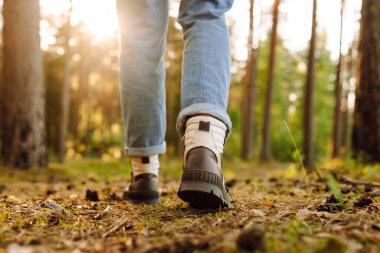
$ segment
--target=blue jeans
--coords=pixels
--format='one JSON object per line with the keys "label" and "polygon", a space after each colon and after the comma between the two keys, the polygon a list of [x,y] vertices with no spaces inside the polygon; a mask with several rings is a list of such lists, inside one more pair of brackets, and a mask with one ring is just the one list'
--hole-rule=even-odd
{"label": "blue jeans", "polygon": [[[164,140],[166,128],[165,86],[165,70],[164,57],[168,19],[168,0],[118,0],[117,4],[121,34],[120,83],[122,110],[126,140],[126,153],[131,156],[148,156],[165,153],[166,145]],[[230,77],[230,50],[228,29],[226,25],[224,15],[232,6],[234,0],[181,0],[178,21],[183,29],[185,43],[183,63],[181,98],[181,111],[178,116],[177,123],[177,129],[181,136],[184,134],[187,119],[194,115],[205,114],[213,116],[226,124],[229,133],[231,126],[231,121],[226,111],[228,100]]]}

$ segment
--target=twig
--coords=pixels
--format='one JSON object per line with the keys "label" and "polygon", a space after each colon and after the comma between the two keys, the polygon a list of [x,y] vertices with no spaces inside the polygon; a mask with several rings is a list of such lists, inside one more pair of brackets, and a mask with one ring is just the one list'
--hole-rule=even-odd
{"label": "twig", "polygon": [[376,191],[374,191],[370,193],[369,192],[369,196],[374,197],[380,197],[380,190]]}
{"label": "twig", "polygon": [[99,219],[103,217],[108,211],[109,213],[110,208],[109,204],[105,209],[93,217],[98,220]]}
{"label": "twig", "polygon": [[83,211],[77,212],[74,214],[79,215],[95,215],[99,213],[95,210],[85,210]]}
{"label": "twig", "polygon": [[342,183],[353,185],[361,185],[373,187],[380,187],[380,182],[369,182],[357,180],[350,179],[348,178],[344,178],[344,177],[339,180]]}
{"label": "twig", "polygon": [[103,234],[102,238],[105,238],[111,234],[119,229],[127,223],[130,219],[128,218],[124,218],[119,222],[115,224],[117,225],[115,225],[104,234]]}
{"label": "twig", "polygon": [[41,206],[52,210],[62,214],[62,215],[66,216],[68,213],[65,208],[52,200],[47,200],[47,201],[41,204]]}

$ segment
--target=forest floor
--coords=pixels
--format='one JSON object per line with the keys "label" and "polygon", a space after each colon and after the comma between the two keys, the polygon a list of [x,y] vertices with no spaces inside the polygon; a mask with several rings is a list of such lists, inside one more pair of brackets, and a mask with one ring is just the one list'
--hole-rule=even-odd
{"label": "forest floor", "polygon": [[238,161],[225,163],[225,174],[235,207],[231,209],[209,210],[199,210],[189,207],[176,196],[180,175],[181,162],[174,160],[163,160],[160,183],[161,185],[161,204],[153,206],[143,205],[135,205],[119,199],[129,178],[128,161],[81,160],[83,161],[68,161],[66,165],[51,164],[49,168],[38,170],[18,171],[0,168],[0,252],[14,253],[19,252],[166,252],[310,252],[320,253],[325,252],[362,252],[371,253],[380,252],[380,184],[380,167],[355,165],[354,163],[338,163],[319,169],[320,177],[315,173],[307,176],[293,165],[277,165],[249,164]]}

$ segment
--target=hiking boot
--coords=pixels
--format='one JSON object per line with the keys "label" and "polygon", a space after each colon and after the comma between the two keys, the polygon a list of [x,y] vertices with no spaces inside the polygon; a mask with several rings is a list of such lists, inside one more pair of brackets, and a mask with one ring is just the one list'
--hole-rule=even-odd
{"label": "hiking boot", "polygon": [[132,176],[132,182],[123,193],[123,199],[130,200],[135,203],[155,204],[159,203],[158,180],[157,176],[153,174],[149,173],[140,174],[135,177]]}
{"label": "hiking boot", "polygon": [[216,157],[212,151],[204,147],[193,148],[188,154],[186,165],[183,170],[182,180],[179,188],[178,195],[183,201],[188,202],[192,206],[196,208],[218,208],[222,207],[233,208],[232,200],[225,185],[223,175],[216,161]]}
{"label": "hiking boot", "polygon": [[186,124],[186,130],[184,138],[185,149],[184,156],[184,163],[182,179],[178,193],[179,198],[188,203],[193,207],[198,208],[221,208],[225,207],[229,208],[233,208],[232,200],[225,185],[222,169],[222,156],[226,126],[220,121],[214,118],[203,116],[196,116],[188,120]]}

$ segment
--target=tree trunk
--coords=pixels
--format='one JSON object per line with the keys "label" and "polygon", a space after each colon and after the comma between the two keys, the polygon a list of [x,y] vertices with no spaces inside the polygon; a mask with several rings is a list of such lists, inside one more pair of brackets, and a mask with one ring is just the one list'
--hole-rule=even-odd
{"label": "tree trunk", "polygon": [[305,90],[304,95],[304,111],[303,120],[304,136],[303,143],[304,163],[305,167],[310,170],[313,168],[313,152],[314,154],[313,145],[314,132],[313,121],[313,92],[315,69],[315,59],[316,37],[316,32],[317,22],[316,18],[317,8],[317,1],[313,0],[312,28],[309,48],[308,63],[306,82]]}
{"label": "tree trunk", "polygon": [[82,132],[86,132],[83,129],[85,119],[87,111],[85,109],[86,96],[88,87],[89,77],[89,57],[90,59],[89,51],[90,43],[86,36],[82,35],[79,41],[79,49],[80,57],[78,71],[78,87],[76,91],[73,99],[72,118],[70,123],[71,127],[71,131],[73,136],[74,142],[79,147],[82,143]]}
{"label": "tree trunk", "polygon": [[341,122],[342,120],[341,143],[341,151],[342,149],[341,155],[346,158],[351,142],[349,125],[350,127],[350,122],[352,122],[352,116],[349,112],[348,100],[350,91],[350,83],[353,76],[355,72],[353,55],[353,51],[356,43],[353,41],[345,61],[346,70],[346,74],[345,79],[346,86],[342,94],[342,115]]}
{"label": "tree trunk", "polygon": [[266,94],[264,108],[263,128],[262,130],[263,140],[262,142],[263,144],[261,152],[261,160],[269,160],[271,157],[271,149],[270,138],[271,128],[270,124],[271,118],[271,112],[273,96],[273,86],[274,76],[276,57],[276,50],[278,18],[278,12],[279,8],[280,0],[275,0],[273,7],[273,22],[271,34],[271,41],[269,58],[268,67],[267,81]]}
{"label": "tree trunk", "polygon": [[249,31],[247,47],[248,49],[248,55],[246,69],[246,74],[244,78],[242,98],[242,130],[241,141],[242,145],[241,152],[241,156],[243,160],[247,160],[252,158],[253,154],[254,123],[254,101],[256,86],[257,67],[258,49],[253,48],[254,17],[254,0],[250,0],[250,16]]}
{"label": "tree trunk", "polygon": [[72,0],[70,0],[70,8],[68,14],[68,19],[66,35],[65,42],[65,63],[64,80],[62,88],[62,104],[61,123],[60,130],[59,143],[58,162],[63,163],[65,158],[66,150],[66,142],[68,130],[69,123],[70,101],[70,81],[71,73],[70,68],[71,54],[71,50],[69,42],[71,35],[71,20],[72,4]]}
{"label": "tree trunk", "polygon": [[46,156],[45,135],[44,88],[43,87],[43,72],[42,55],[40,47],[39,26],[40,17],[38,0],[4,0],[3,11],[4,24],[3,35],[4,44],[3,53],[3,78],[2,89],[0,93],[3,97],[1,110],[2,118],[1,124],[2,132],[2,141],[1,152],[3,159],[5,165],[10,167],[25,168],[45,166],[47,162]]}
{"label": "tree trunk", "polygon": [[380,1],[376,0],[363,0],[361,17],[361,27],[359,49],[359,65],[360,71],[356,93],[353,129],[353,137],[352,144],[355,157],[363,159],[365,161],[380,162],[380,25]]}
{"label": "tree trunk", "polygon": [[166,90],[168,91],[166,100],[167,122],[166,140],[167,142],[167,153],[170,155],[174,155],[177,157],[182,157],[182,148],[183,144],[181,139],[177,133],[176,128],[176,122],[177,116],[180,111],[180,80],[181,74],[182,58],[183,44],[182,35],[179,30],[175,27],[176,19],[170,16],[168,24],[167,41],[167,62],[168,66],[166,70]]}
{"label": "tree trunk", "polygon": [[342,46],[343,16],[345,0],[341,0],[340,26],[340,30],[339,53],[339,58],[336,71],[335,90],[335,106],[334,110],[333,131],[333,143],[332,158],[336,158],[340,157],[341,153],[342,137],[342,117],[343,117],[341,109],[342,103],[342,83],[341,79],[342,59]]}

